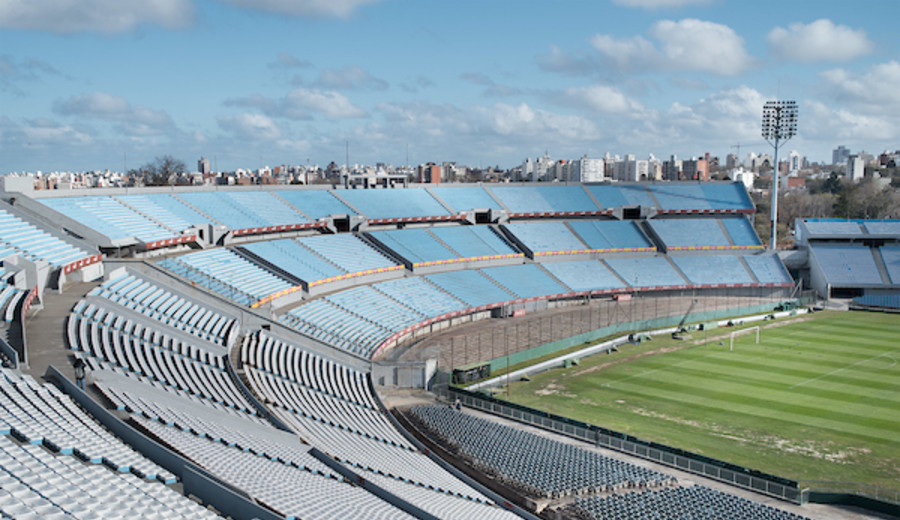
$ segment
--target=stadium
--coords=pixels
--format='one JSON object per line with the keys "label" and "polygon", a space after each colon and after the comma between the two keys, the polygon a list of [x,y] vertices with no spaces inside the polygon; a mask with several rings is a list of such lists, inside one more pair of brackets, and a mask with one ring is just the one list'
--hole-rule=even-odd
{"label": "stadium", "polygon": [[[900,267],[900,221],[839,221],[806,219],[796,222],[796,248],[778,255],[764,247],[751,224],[755,208],[741,183],[517,184],[367,189],[292,187],[94,189],[84,192],[33,190],[28,179],[6,177],[0,206],[3,285],[0,302],[6,333],[3,341],[0,517],[9,518],[448,518],[452,519],[575,518],[844,518],[848,509],[811,508],[814,501],[866,507],[874,517],[898,512],[893,499],[861,489],[815,489],[782,472],[753,468],[503,399],[504,394],[461,385],[474,382],[510,393],[510,378],[535,378],[547,367],[586,365],[588,359],[616,359],[650,333],[722,336],[719,327],[802,317],[817,297],[851,299],[853,307],[896,310]],[[898,396],[887,365],[875,406],[896,406]],[[896,423],[873,407],[877,430],[896,433]],[[861,359],[890,361],[891,349]],[[734,348],[751,349],[748,334]],[[86,365],[84,378],[73,369],[77,361]]]}

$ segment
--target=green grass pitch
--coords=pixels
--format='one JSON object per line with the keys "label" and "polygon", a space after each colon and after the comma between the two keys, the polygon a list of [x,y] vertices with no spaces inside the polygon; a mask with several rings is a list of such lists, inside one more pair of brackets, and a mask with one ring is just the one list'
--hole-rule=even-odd
{"label": "green grass pitch", "polygon": [[728,328],[693,333],[692,339],[681,341],[658,337],[641,345],[626,345],[621,352],[583,359],[578,366],[548,371],[511,386],[511,401],[793,479],[861,482],[900,490],[900,315],[876,313],[827,311],[763,325],[758,346],[752,333],[735,338],[734,351],[729,351]]}

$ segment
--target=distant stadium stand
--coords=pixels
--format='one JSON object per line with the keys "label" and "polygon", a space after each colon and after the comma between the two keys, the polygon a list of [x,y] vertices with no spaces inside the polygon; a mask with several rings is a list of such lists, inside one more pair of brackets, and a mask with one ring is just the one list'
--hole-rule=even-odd
{"label": "distant stadium stand", "polygon": [[646,221],[652,229],[660,238],[668,250],[693,249],[729,249],[734,247],[726,234],[718,219],[712,218],[681,219],[653,219]]}
{"label": "distant stadium stand", "polygon": [[171,194],[133,194],[131,195],[118,195],[113,198],[134,209],[153,220],[176,232],[181,232],[193,226],[207,224],[211,222],[210,218],[201,214],[179,200],[175,199]]}
{"label": "distant stadium stand", "polygon": [[331,235],[306,237],[297,238],[296,241],[317,255],[336,265],[346,273],[354,273],[369,270],[395,267],[397,264],[354,235],[350,234]]}
{"label": "distant stadium stand", "polygon": [[703,285],[750,284],[754,281],[741,262],[740,257],[732,255],[700,255],[698,256],[676,256],[672,258],[674,262],[692,284]]}
{"label": "distant stadium stand", "polygon": [[296,240],[292,239],[283,239],[246,244],[241,247],[268,262],[280,268],[303,281],[312,282],[344,274],[348,272],[306,247]]}
{"label": "distant stadium stand", "polygon": [[846,285],[850,286],[881,285],[883,282],[873,256],[872,248],[848,245],[832,245],[818,244],[810,247],[811,256],[815,258],[816,263],[822,271],[827,280],[829,285]]}
{"label": "distant stadium stand", "polygon": [[376,220],[409,218],[450,216],[451,212],[446,209],[433,197],[426,191],[422,189],[375,189],[373,190],[343,190],[336,192],[340,197],[348,202],[351,206],[370,219]]}
{"label": "distant stadium stand", "polygon": [[272,193],[281,198],[311,218],[316,219],[326,217],[332,215],[352,215],[356,213],[353,210],[334,196],[330,190],[273,190]]}
{"label": "distant stadium stand", "polygon": [[250,306],[270,295],[291,288],[291,284],[232,252],[225,249],[212,249],[159,261],[158,265],[196,284],[204,287],[242,305]]}
{"label": "distant stadium stand", "polygon": [[544,213],[587,212],[600,212],[601,210],[591,199],[580,184],[579,186],[490,186],[490,190],[504,205],[513,214]]}
{"label": "distant stadium stand", "polygon": [[498,210],[503,208],[483,187],[461,186],[454,186],[450,185],[429,188],[434,194],[457,212],[475,209],[491,209]]}
{"label": "distant stadium stand", "polygon": [[648,192],[645,184],[636,184],[632,185],[622,184],[620,185],[587,185],[587,188],[599,202],[604,209],[616,207],[631,206],[655,207],[657,205]]}
{"label": "distant stadium stand", "polygon": [[522,254],[503,239],[489,226],[455,226],[453,227],[434,227],[430,229],[431,233],[455,252],[462,258],[470,258],[484,256]]}
{"label": "distant stadium stand", "polygon": [[601,262],[593,260],[550,262],[542,264],[544,268],[574,291],[587,291],[617,289],[623,289],[627,286]]}
{"label": "distant stadium stand", "polygon": [[422,265],[450,259],[458,258],[458,255],[451,251],[440,241],[426,229],[418,228],[413,229],[377,231],[370,233],[374,238],[409,261],[414,265]]}
{"label": "distant stadium stand", "polygon": [[80,197],[54,198],[40,199],[41,203],[89,227],[106,236],[113,241],[135,237],[139,241],[148,242],[176,237],[177,233],[173,230],[167,229],[155,222],[108,196],[84,196]]}
{"label": "distant stadium stand", "polygon": [[550,277],[535,264],[523,264],[485,268],[480,271],[504,288],[510,291],[520,298],[526,298],[558,294],[570,292],[570,289],[561,285]]}
{"label": "distant stadium stand", "polygon": [[766,254],[748,255],[742,257],[759,282],[763,284],[792,284],[793,282],[789,274],[785,269],[784,265],[776,255]]}
{"label": "distant stadium stand", "polygon": [[879,248],[882,259],[892,284],[900,285],[900,245],[886,245]]}
{"label": "distant stadium stand", "polygon": [[0,209],[0,258],[14,254],[19,254],[30,260],[43,260],[55,267],[61,267],[89,257],[89,253],[41,230],[4,210]]}
{"label": "distant stadium stand", "polygon": [[588,247],[566,226],[565,222],[557,221],[545,222],[536,222],[507,224],[503,226],[512,233],[527,247],[536,255],[563,253],[588,252]]}
{"label": "distant stadium stand", "polygon": [[515,299],[516,295],[500,287],[476,270],[466,270],[464,271],[454,271],[429,275],[425,277],[426,279],[471,307],[483,306]]}
{"label": "distant stadium stand", "polygon": [[653,246],[634,221],[602,220],[573,220],[568,223],[575,232],[591,249],[607,251],[650,251],[654,250]]}
{"label": "distant stadium stand", "polygon": [[609,258],[604,260],[610,268],[631,286],[640,287],[675,286],[689,285],[687,281],[671,266],[665,257]]}

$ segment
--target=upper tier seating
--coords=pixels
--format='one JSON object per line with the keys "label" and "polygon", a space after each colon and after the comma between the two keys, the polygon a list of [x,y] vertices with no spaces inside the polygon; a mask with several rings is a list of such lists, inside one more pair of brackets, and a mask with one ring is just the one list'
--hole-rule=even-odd
{"label": "upper tier seating", "polygon": [[648,188],[658,202],[661,209],[670,211],[695,210],[743,210],[752,209],[753,206],[745,189],[740,183],[684,184],[675,184],[664,183],[660,184],[649,184]]}
{"label": "upper tier seating", "polygon": [[335,192],[351,206],[370,219],[385,219],[419,217],[448,216],[452,214],[424,189],[376,189],[374,190],[343,190]]}
{"label": "upper tier seating", "polygon": [[292,206],[314,220],[333,215],[352,215],[356,213],[352,209],[342,202],[329,191],[323,190],[278,190],[270,192],[285,200]]}
{"label": "upper tier seating", "polygon": [[123,195],[113,196],[116,200],[136,210],[145,216],[159,223],[174,232],[179,233],[193,226],[207,224],[211,222],[210,218],[201,214],[170,194],[137,194],[135,195]]}
{"label": "upper tier seating", "polygon": [[149,242],[177,237],[177,233],[162,226],[109,196],[86,196],[82,197],[51,198],[41,199],[41,203],[85,225],[106,236],[113,241],[132,237],[143,242]]}
{"label": "upper tier seating", "polygon": [[629,206],[635,206],[654,207],[656,204],[648,192],[645,184],[636,184],[634,185],[588,185],[587,188],[604,209],[616,207]]}
{"label": "upper tier seating", "polygon": [[295,210],[281,199],[262,191],[218,191],[214,192],[189,192],[179,193],[178,197],[216,221],[227,226],[231,229],[239,229],[305,223],[311,222],[307,218]]}
{"label": "upper tier seating", "polygon": [[452,186],[446,186],[433,187],[429,189],[440,199],[458,213],[462,211],[477,209],[491,209],[498,210],[503,208],[483,187]]}
{"label": "upper tier seating", "polygon": [[864,226],[870,234],[891,235],[900,238],[900,220],[872,220],[864,222]]}
{"label": "upper tier seating", "polygon": [[583,212],[597,212],[601,211],[581,186],[491,186],[490,190],[504,205],[512,213],[530,213]]}
{"label": "upper tier seating", "polygon": [[90,256],[87,252],[41,230],[6,211],[0,209],[0,258],[14,254],[21,255],[31,260],[43,260],[55,267],[61,267],[70,263]]}

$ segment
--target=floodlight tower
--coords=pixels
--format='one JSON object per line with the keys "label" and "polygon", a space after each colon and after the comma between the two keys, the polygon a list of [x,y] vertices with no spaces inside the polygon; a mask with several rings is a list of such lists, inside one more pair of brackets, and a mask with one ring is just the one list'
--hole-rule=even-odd
{"label": "floodlight tower", "polygon": [[771,220],[772,229],[769,248],[774,251],[777,243],[777,212],[778,170],[778,151],[780,143],[788,140],[796,134],[797,116],[797,106],[795,101],[767,101],[763,107],[762,124],[762,136],[774,149],[774,163],[772,187]]}

